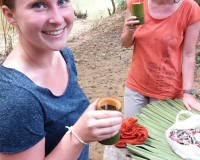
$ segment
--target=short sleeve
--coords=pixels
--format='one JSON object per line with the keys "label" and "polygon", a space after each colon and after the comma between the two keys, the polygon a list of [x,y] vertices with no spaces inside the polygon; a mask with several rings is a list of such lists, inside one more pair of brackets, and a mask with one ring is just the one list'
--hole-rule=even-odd
{"label": "short sleeve", "polygon": [[187,8],[186,13],[186,15],[188,19],[188,25],[189,25],[196,22],[196,21],[200,20],[200,8],[198,4],[193,0],[194,1],[189,1],[191,2],[187,1],[188,4],[185,6]]}
{"label": "short sleeve", "polygon": [[36,144],[45,137],[44,124],[44,118],[43,114],[42,109],[39,102],[35,96],[27,90],[20,87],[7,85],[3,84],[5,85],[0,85],[0,153],[16,153],[30,148]]}

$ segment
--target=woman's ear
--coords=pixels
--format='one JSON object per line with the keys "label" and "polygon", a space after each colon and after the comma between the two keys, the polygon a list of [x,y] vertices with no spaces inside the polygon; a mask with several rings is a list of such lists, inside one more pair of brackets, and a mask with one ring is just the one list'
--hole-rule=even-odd
{"label": "woman's ear", "polygon": [[9,9],[7,6],[3,5],[2,7],[2,11],[6,19],[10,24],[15,25],[17,24],[17,22],[14,16],[14,14],[13,10]]}

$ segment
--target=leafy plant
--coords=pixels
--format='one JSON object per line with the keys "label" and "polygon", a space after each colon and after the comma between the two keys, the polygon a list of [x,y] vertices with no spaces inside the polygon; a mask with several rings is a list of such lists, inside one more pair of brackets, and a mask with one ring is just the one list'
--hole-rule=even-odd
{"label": "leafy plant", "polygon": [[198,54],[197,52],[196,59],[196,64],[200,64],[200,51]]}
{"label": "leafy plant", "polygon": [[15,29],[12,25],[8,23],[4,17],[3,12],[2,14],[2,10],[0,14],[0,19],[3,32],[4,44],[5,49],[4,47],[5,56],[6,55],[8,55],[11,51],[13,49],[13,45],[15,36],[14,37],[15,33]]}
{"label": "leafy plant", "polygon": [[123,10],[126,9],[127,5],[126,7],[126,1],[124,0],[116,0],[116,3],[119,9]]}
{"label": "leafy plant", "polygon": [[[150,104],[140,110],[142,113],[134,116],[138,119],[138,123],[148,129],[148,133],[149,135],[147,140],[141,145],[135,145],[127,144],[127,148],[131,151],[130,157],[131,157],[135,160],[182,160],[182,158],[180,157],[171,150],[170,146],[169,146],[165,137],[165,131],[174,123],[177,113],[181,110],[185,110],[185,106],[184,105],[180,99],[170,100],[172,99],[168,99],[165,101],[158,101],[158,105],[157,103]],[[199,112],[192,110],[193,113],[199,114]],[[184,119],[185,118],[186,118],[183,114],[180,118]]]}

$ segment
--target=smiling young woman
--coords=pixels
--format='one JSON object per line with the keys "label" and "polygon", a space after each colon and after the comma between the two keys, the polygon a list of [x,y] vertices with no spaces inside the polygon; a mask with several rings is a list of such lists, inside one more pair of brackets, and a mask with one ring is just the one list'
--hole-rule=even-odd
{"label": "smiling young woman", "polygon": [[74,19],[74,13],[70,0],[4,0],[1,3],[3,13],[8,22],[18,29],[19,39],[18,44],[11,52],[0,67],[0,106],[1,110],[0,115],[0,160],[74,160],[78,159],[83,160],[88,160],[88,142],[100,141],[112,137],[118,133],[121,125],[122,115],[119,111],[96,111],[96,101],[90,104],[86,96],[77,82],[77,75],[76,68],[72,52],[66,45],[66,41],[72,27]]}

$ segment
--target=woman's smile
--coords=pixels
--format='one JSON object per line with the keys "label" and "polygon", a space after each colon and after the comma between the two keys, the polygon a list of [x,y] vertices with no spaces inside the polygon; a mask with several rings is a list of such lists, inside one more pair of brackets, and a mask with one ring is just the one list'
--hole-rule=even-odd
{"label": "woman's smile", "polygon": [[63,28],[58,30],[44,31],[41,32],[48,35],[57,36],[64,32],[64,31],[66,27]]}

